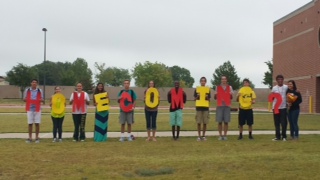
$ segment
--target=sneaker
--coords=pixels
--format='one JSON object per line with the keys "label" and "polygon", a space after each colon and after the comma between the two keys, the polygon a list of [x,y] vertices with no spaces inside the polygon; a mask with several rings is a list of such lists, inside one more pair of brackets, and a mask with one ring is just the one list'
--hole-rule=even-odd
{"label": "sneaker", "polygon": [[207,141],[207,139],[204,135],[202,138],[203,141]]}
{"label": "sneaker", "polygon": [[220,141],[224,140],[224,138],[225,137],[221,136],[217,139]]}
{"label": "sneaker", "polygon": [[40,141],[41,140],[37,139],[36,138],[35,143],[40,143]]}
{"label": "sneaker", "polygon": [[223,140],[227,140],[229,139],[225,136],[224,135]]}
{"label": "sneaker", "polygon": [[24,142],[28,143],[32,143],[32,140],[30,139],[28,139]]}
{"label": "sneaker", "polygon": [[52,142],[54,143],[58,141],[57,140],[55,137]]}
{"label": "sneaker", "polygon": [[202,140],[200,136],[199,138],[198,136],[197,141],[201,141]]}
{"label": "sneaker", "polygon": [[121,142],[124,142],[125,141],[124,137],[122,137],[118,140]]}
{"label": "sneaker", "polygon": [[73,142],[76,142],[78,140],[74,139],[73,138]]}
{"label": "sneaker", "polygon": [[238,139],[238,140],[242,140],[243,138],[243,136],[239,136]]}
{"label": "sneaker", "polygon": [[131,142],[133,140],[131,136],[126,139],[129,139],[127,140]]}
{"label": "sneaker", "polygon": [[82,139],[81,138],[81,142],[84,142],[86,140]]}
{"label": "sneaker", "polygon": [[59,142],[62,142],[62,139],[59,139]]}
{"label": "sneaker", "polygon": [[281,139],[275,138],[273,139],[271,140],[273,141],[279,141]]}
{"label": "sneaker", "polygon": [[285,138],[283,138],[282,141],[287,141],[287,139]]}
{"label": "sneaker", "polygon": [[253,136],[249,136],[250,141],[251,140],[254,140]]}

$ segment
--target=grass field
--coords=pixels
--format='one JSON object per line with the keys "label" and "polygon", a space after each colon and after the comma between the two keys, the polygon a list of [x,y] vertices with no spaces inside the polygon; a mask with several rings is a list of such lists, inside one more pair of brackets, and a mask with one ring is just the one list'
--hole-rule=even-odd
{"label": "grass field", "polygon": [[320,178],[319,170],[320,166],[320,146],[319,135],[304,135],[299,141],[271,142],[272,135],[258,135],[253,142],[248,140],[237,141],[235,136],[228,141],[209,140],[205,142],[196,142],[194,138],[185,137],[178,141],[173,141],[169,138],[162,138],[157,142],[146,142],[140,138],[133,142],[120,143],[115,139],[110,139],[105,143],[95,143],[89,140],[85,142],[75,143],[67,140],[61,143],[53,143],[48,139],[44,140],[39,144],[27,144],[19,139],[0,139],[0,179],[96,179],[240,179],[316,179]]}
{"label": "grass field", "polygon": [[[0,114],[0,133],[23,132],[27,132],[27,122],[25,113],[15,114]],[[254,130],[274,130],[273,119],[273,115],[270,113],[265,113],[261,114],[255,114],[255,119]],[[299,119],[300,130],[319,130],[319,125],[320,123],[318,115],[302,114]],[[187,131],[192,131],[196,130],[195,116],[193,111],[193,113],[185,113],[183,117],[184,120],[182,129],[180,130]],[[170,131],[171,128],[169,124],[169,113],[159,113],[157,121],[157,131]],[[145,117],[143,113],[136,113],[135,116],[135,122],[133,126],[133,131],[136,132],[141,131],[145,131],[146,127]],[[118,122],[118,113],[111,113],[109,116],[109,126],[108,131],[115,132],[120,131],[120,126]],[[52,132],[52,123],[51,118],[49,114],[42,115],[41,132]],[[63,128],[63,132],[73,132],[74,127],[71,114],[67,114],[64,121]],[[87,115],[86,131],[93,131],[94,123],[94,113]],[[228,130],[238,130],[237,115],[236,113],[233,113],[231,122]],[[217,126],[215,120],[215,114],[211,114],[211,121],[208,126],[208,130],[217,130]]]}

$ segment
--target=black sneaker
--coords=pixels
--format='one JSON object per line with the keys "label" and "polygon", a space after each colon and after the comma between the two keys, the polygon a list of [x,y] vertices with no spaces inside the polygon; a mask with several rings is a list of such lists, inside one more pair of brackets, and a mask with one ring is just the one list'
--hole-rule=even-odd
{"label": "black sneaker", "polygon": [[253,136],[249,136],[249,139],[252,140],[254,139]]}
{"label": "black sneaker", "polygon": [[239,135],[238,140],[242,140],[243,138],[244,137],[240,136]]}
{"label": "black sneaker", "polygon": [[273,139],[271,140],[273,141],[279,141],[281,139],[275,138]]}

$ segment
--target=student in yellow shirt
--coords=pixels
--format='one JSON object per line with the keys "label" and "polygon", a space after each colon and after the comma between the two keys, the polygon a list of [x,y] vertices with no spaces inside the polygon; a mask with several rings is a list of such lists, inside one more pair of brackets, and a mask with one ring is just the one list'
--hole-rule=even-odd
{"label": "student in yellow shirt", "polygon": [[238,140],[242,140],[243,138],[242,134],[243,130],[243,125],[247,124],[248,125],[249,135],[249,139],[252,140],[253,140],[252,131],[252,126],[254,122],[253,114],[252,105],[253,104],[255,103],[256,95],[255,93],[250,86],[250,82],[249,79],[244,79],[243,82],[243,86],[239,91],[237,96],[237,100],[239,103],[239,112],[238,116],[239,128],[239,135]]}
{"label": "student in yellow shirt", "polygon": [[[65,97],[61,92],[61,88],[58,86],[56,86],[54,90],[55,90],[55,92],[53,96],[52,95],[50,104],[51,110],[51,117],[53,124],[53,142],[62,142],[62,127],[64,119],[65,113],[66,102]],[[60,139],[57,139],[57,132],[58,134],[58,138]]]}

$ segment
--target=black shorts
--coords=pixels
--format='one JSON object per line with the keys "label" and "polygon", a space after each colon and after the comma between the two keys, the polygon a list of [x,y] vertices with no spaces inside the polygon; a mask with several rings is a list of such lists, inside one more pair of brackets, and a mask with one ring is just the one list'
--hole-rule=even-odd
{"label": "black shorts", "polygon": [[251,109],[243,109],[239,108],[238,121],[240,126],[242,126],[246,124],[250,126],[254,123],[253,116],[253,110]]}

